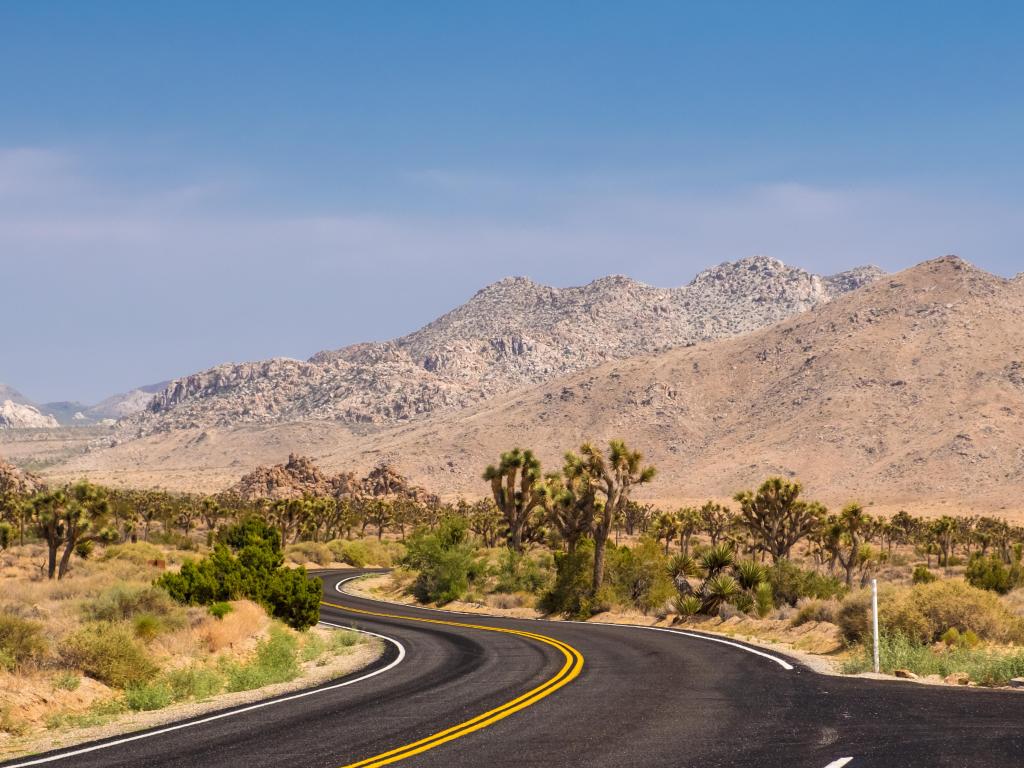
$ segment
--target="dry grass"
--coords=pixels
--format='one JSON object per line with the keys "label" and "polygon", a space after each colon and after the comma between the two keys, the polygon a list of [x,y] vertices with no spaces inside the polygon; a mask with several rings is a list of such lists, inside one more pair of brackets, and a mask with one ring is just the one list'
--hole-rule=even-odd
{"label": "dry grass", "polygon": [[245,600],[231,603],[232,611],[220,619],[208,614],[193,631],[199,639],[211,653],[227,650],[233,650],[237,652],[246,652],[255,646],[256,641],[265,637],[270,625],[270,620],[262,608],[251,601]]}

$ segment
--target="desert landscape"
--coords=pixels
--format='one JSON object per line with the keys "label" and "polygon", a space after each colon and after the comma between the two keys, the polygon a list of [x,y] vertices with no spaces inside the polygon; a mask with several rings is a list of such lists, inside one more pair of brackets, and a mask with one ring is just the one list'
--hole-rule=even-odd
{"label": "desert landscape", "polygon": [[1024,196],[1024,103],[1020,99],[1024,6],[1012,4],[662,3],[134,3],[6,0],[0,10],[0,647],[0,768],[338,767],[507,768],[1020,768],[1024,751]]}

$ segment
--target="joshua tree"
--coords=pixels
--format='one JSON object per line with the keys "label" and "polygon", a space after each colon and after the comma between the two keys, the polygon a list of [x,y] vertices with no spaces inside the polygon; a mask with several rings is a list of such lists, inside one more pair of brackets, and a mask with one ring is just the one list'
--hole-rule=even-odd
{"label": "joshua tree", "polygon": [[592,482],[596,483],[605,497],[603,506],[594,519],[592,530],[595,546],[592,591],[596,595],[603,582],[607,539],[614,520],[623,510],[634,487],[651,481],[657,472],[653,466],[642,466],[643,456],[639,451],[631,451],[622,440],[611,440],[607,457],[589,442],[580,447],[581,459]]}
{"label": "joshua tree", "polygon": [[[62,578],[66,575],[72,554],[77,546],[97,540],[113,540],[117,535],[105,527],[110,509],[106,492],[103,488],[82,481],[65,488],[41,494],[32,499],[38,533],[47,543],[47,578]],[[63,551],[58,566],[57,553],[63,545]]]}
{"label": "joshua tree", "polygon": [[815,531],[825,514],[825,509],[815,502],[806,502],[799,499],[802,488],[798,482],[790,482],[778,476],[765,481],[756,492],[746,491],[737,494],[734,498],[740,505],[739,523],[751,533],[762,548],[772,556],[773,562],[789,557],[794,545]]}
{"label": "joshua tree", "polygon": [[698,513],[701,525],[701,530],[709,536],[712,546],[716,546],[735,523],[735,519],[728,507],[708,500],[700,509]]}
{"label": "joshua tree", "polygon": [[679,525],[679,531],[678,535],[682,554],[688,554],[690,541],[693,535],[699,531],[701,526],[701,518],[698,510],[692,507],[680,508],[676,513],[676,517]]}
{"label": "joshua tree", "polygon": [[668,512],[660,512],[655,519],[652,531],[657,542],[664,538],[665,555],[668,555],[671,541],[680,536],[680,520],[675,514]]}
{"label": "joshua tree", "polygon": [[503,528],[504,518],[491,499],[482,499],[471,506],[467,505],[463,514],[469,521],[470,530],[480,537],[485,547],[491,548],[496,546]]}
{"label": "joshua tree", "polygon": [[524,531],[534,510],[543,506],[545,492],[540,463],[531,450],[514,449],[502,454],[497,465],[487,466],[482,478],[489,481],[495,503],[504,517],[509,533],[509,545],[515,552],[522,552]]}
{"label": "joshua tree", "polygon": [[852,586],[854,573],[858,566],[863,565],[864,547],[864,533],[871,521],[859,504],[854,503],[845,507],[838,516],[830,516],[825,525],[826,534],[824,538],[824,546],[829,553],[844,569],[847,588]]}

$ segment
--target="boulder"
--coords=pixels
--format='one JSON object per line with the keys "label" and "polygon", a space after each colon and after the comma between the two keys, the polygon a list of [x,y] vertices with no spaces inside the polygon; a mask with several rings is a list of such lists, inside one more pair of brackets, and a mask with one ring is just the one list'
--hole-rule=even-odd
{"label": "boulder", "polygon": [[1017,688],[1024,688],[1024,677],[1018,677],[1010,680],[1009,683],[1010,687]]}
{"label": "boulder", "polygon": [[901,679],[916,680],[920,677],[908,669],[901,669],[894,670],[894,676]]}
{"label": "boulder", "polygon": [[970,678],[966,672],[955,672],[945,677],[945,683],[952,685],[961,685],[965,686],[969,684]]}

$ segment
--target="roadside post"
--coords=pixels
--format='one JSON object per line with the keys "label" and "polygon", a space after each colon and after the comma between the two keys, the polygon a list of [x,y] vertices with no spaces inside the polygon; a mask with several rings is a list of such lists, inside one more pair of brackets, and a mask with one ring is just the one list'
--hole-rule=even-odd
{"label": "roadside post", "polygon": [[873,639],[873,669],[876,674],[880,672],[879,633],[878,594],[878,588],[877,579],[872,579],[872,617]]}

